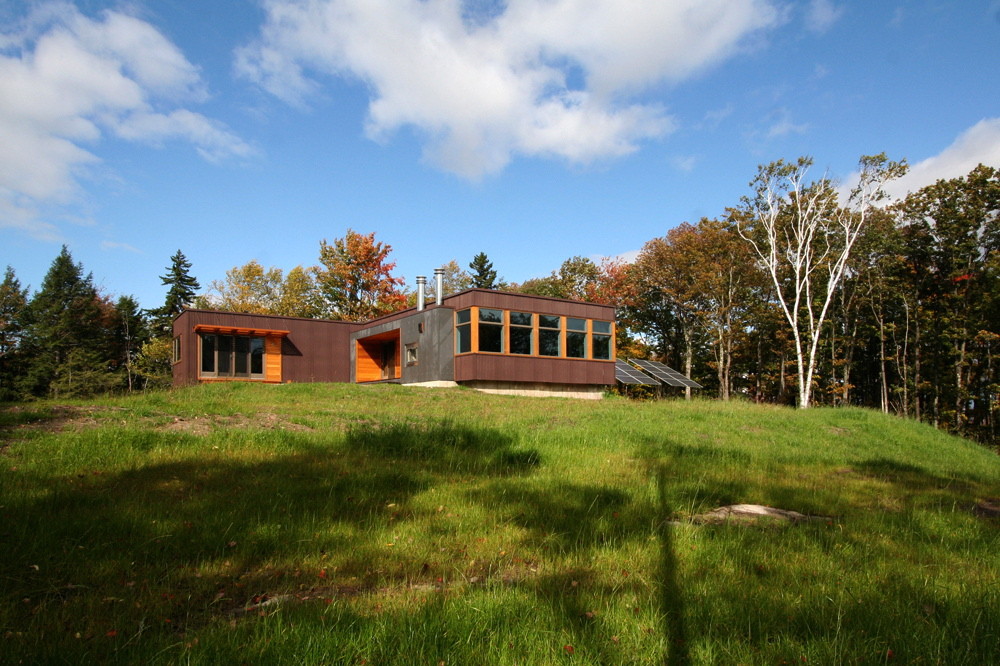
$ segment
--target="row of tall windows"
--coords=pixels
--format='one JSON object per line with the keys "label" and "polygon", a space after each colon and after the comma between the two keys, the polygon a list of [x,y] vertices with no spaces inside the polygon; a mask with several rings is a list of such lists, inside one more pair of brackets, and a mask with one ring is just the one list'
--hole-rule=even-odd
{"label": "row of tall windows", "polygon": [[205,377],[217,377],[264,378],[265,366],[265,337],[257,337],[211,334],[200,334],[201,353],[200,376]]}
{"label": "row of tall windows", "polygon": [[[605,360],[612,359],[612,322],[606,321],[483,308],[472,308],[456,312],[456,353],[482,352]],[[475,351],[473,341],[475,336],[477,345]]]}

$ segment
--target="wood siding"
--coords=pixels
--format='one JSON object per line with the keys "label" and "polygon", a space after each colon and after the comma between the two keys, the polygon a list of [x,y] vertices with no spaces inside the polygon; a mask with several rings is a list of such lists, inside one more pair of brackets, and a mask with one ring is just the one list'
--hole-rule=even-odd
{"label": "wood siding", "polygon": [[276,336],[269,336],[265,338],[265,380],[269,382],[282,382],[282,337]]}

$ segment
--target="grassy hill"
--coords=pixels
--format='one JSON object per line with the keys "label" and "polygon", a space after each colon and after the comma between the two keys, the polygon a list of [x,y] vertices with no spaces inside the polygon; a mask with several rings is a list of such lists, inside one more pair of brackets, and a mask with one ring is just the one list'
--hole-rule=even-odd
{"label": "grassy hill", "polygon": [[[1000,663],[1000,519],[988,514],[1000,497],[1000,462],[995,453],[922,425],[862,410],[794,410],[741,404],[534,399],[391,386],[229,384],[96,402],[6,406],[0,414],[0,662],[455,664]],[[740,503],[767,505],[816,517],[807,521],[713,522],[699,518],[715,508]]]}

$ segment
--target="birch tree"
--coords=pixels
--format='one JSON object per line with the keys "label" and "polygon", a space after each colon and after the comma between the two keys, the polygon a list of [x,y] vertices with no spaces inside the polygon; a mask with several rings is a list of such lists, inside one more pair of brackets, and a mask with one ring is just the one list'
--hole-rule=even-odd
{"label": "birch tree", "polygon": [[826,175],[815,182],[807,183],[808,172],[813,163],[811,158],[803,157],[793,163],[782,160],[759,167],[757,177],[749,184],[753,189],[753,197],[744,197],[743,204],[749,215],[749,222],[739,224],[738,232],[752,247],[764,270],[773,282],[778,302],[788,324],[795,345],[799,408],[809,408],[822,329],[832,303],[847,270],[851,252],[867,223],[874,204],[885,197],[882,186],[889,180],[905,173],[906,163],[889,161],[884,154],[862,157],[859,162],[858,184],[850,193],[846,206],[840,206],[834,185]]}

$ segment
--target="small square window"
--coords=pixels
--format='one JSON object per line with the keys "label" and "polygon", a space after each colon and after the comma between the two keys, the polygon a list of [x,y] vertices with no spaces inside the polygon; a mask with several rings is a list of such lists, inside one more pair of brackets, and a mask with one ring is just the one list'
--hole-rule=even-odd
{"label": "small square window", "polygon": [[415,344],[407,344],[405,350],[405,361],[407,366],[417,365],[418,360],[418,346]]}

